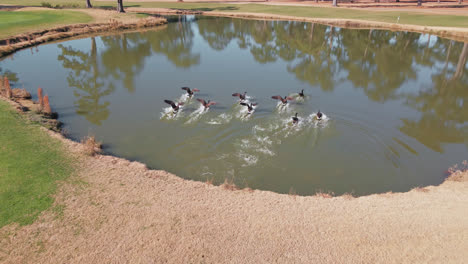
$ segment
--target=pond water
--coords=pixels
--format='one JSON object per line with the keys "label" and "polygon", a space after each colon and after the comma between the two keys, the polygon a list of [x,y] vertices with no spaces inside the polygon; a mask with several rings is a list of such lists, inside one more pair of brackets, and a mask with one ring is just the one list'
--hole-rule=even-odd
{"label": "pond water", "polygon": [[[468,158],[468,79],[467,67],[468,44],[424,34],[375,30],[353,30],[301,22],[259,21],[224,18],[182,17],[163,28],[142,32],[100,36],[49,44],[18,52],[0,62],[1,72],[9,71],[16,87],[24,87],[35,91],[40,85],[50,97],[53,109],[58,112],[71,137],[78,140],[89,134],[94,135],[104,143],[106,152],[132,160],[140,161],[155,169],[163,169],[189,179],[221,183],[228,179],[238,185],[284,193],[293,192],[304,196],[320,191],[361,195],[391,191],[407,191],[414,187],[441,183],[449,166]],[[248,101],[259,103],[250,115],[231,93],[247,91]],[[164,99],[186,102],[175,116]],[[270,96],[289,95],[296,98],[284,107]],[[210,99],[218,103],[205,112],[196,98]],[[183,86],[200,89],[191,100],[184,95]],[[325,114],[320,122],[314,117],[319,109]],[[292,117],[297,111],[299,124],[292,124]],[[303,88],[305,99],[296,96]]]}

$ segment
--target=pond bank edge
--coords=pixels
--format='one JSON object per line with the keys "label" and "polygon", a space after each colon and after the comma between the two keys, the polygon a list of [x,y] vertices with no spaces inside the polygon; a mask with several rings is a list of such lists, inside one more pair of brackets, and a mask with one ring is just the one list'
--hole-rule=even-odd
{"label": "pond bank edge", "polygon": [[64,26],[21,34],[5,38],[6,39],[0,39],[0,58],[4,57],[22,49],[39,45],[44,43],[88,34],[108,32],[124,31],[138,29],[144,29],[161,26],[167,24],[167,20],[163,18],[148,17],[148,18],[141,19],[136,22],[124,23],[114,20],[112,20],[107,23],[76,24]]}

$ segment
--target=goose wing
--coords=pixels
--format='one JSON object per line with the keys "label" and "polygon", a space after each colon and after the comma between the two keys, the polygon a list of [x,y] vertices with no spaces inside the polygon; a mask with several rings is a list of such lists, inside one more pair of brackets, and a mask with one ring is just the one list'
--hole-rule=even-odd
{"label": "goose wing", "polygon": [[199,92],[200,90],[195,88],[191,90],[194,92]]}
{"label": "goose wing", "polygon": [[293,97],[287,96],[286,98],[285,96],[285,100],[290,100],[290,101],[295,99]]}
{"label": "goose wing", "polygon": [[164,100],[165,103],[170,104],[174,109],[176,106],[176,105],[173,101],[169,100]]}
{"label": "goose wing", "polygon": [[243,102],[241,102],[240,105],[247,106],[248,106],[248,104]]}
{"label": "goose wing", "polygon": [[190,91],[190,88],[188,87],[182,87],[181,89],[186,91]]}
{"label": "goose wing", "polygon": [[235,93],[233,94],[232,95],[232,96],[239,97],[242,95],[239,93]]}
{"label": "goose wing", "polygon": [[210,107],[211,105],[215,105],[218,103],[216,102],[210,102],[205,106]]}
{"label": "goose wing", "polygon": [[281,100],[282,100],[282,97],[278,95],[274,96],[272,96],[272,99]]}
{"label": "goose wing", "polygon": [[205,106],[206,104],[205,100],[198,98],[197,97],[197,101],[198,101]]}

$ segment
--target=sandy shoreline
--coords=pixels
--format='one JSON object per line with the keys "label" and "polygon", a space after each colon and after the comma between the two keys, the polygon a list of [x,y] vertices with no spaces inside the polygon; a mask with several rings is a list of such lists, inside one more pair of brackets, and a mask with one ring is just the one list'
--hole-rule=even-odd
{"label": "sandy shoreline", "polygon": [[410,192],[377,194],[355,198],[348,196],[328,198],[317,196],[302,197],[255,190],[229,190],[222,186],[213,186],[206,183],[186,180],[164,171],[148,170],[143,164],[109,156],[100,155],[93,157],[83,155],[83,145],[69,140],[54,132],[47,131],[51,136],[60,139],[79,165],[78,174],[62,184],[57,194],[55,207],[64,208],[60,214],[53,209],[44,212],[36,222],[29,226],[21,227],[10,225],[0,229],[0,263],[164,263],[367,263],[463,263],[468,257],[468,172],[457,174],[440,185],[414,189]]}
{"label": "sandy shoreline", "polygon": [[[206,183],[186,180],[164,171],[148,170],[143,164],[114,157],[101,155],[90,157],[83,154],[83,145],[69,140],[54,132],[46,131],[52,136],[63,142],[67,151],[74,157],[79,165],[77,174],[61,184],[54,207],[43,213],[37,221],[29,226],[19,227],[13,224],[0,228],[0,263],[193,263],[443,263],[465,263],[468,257],[468,172],[457,174],[440,185],[414,189],[410,192],[377,194],[355,198],[348,196],[327,198],[319,196],[295,196],[256,190],[230,190],[222,186],[213,186]],[[256,18],[262,18],[262,14],[254,14]],[[217,14],[225,17],[231,14]]]}

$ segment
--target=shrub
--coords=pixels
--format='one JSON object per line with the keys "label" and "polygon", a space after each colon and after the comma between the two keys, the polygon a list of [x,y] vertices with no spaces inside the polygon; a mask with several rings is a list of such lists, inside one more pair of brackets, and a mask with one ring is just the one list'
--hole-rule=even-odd
{"label": "shrub", "polygon": [[5,94],[7,98],[11,98],[12,94],[12,93],[9,81],[7,77],[5,75],[4,80],[4,84]]}
{"label": "shrub", "polygon": [[42,111],[43,113],[48,115],[52,115],[52,111],[50,106],[49,99],[48,95],[45,95],[43,99],[43,106],[44,104]]}
{"label": "shrub", "polygon": [[102,150],[102,143],[97,141],[94,136],[88,136],[82,140],[82,144],[84,145],[84,153],[89,156],[93,156],[101,152]]}
{"label": "shrub", "polygon": [[41,5],[41,7],[52,8],[53,8],[53,5],[48,2],[42,2]]}
{"label": "shrub", "polygon": [[40,104],[40,108],[42,112],[42,110],[44,105],[43,102],[43,91],[41,87],[39,87],[38,90],[38,103]]}

